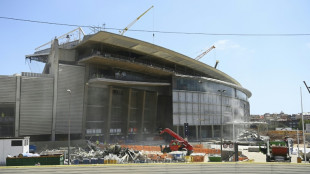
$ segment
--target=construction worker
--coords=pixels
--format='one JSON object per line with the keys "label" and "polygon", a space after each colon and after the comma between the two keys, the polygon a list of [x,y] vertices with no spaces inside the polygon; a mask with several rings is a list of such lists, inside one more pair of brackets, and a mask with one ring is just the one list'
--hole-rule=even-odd
{"label": "construction worker", "polygon": [[1,116],[3,119],[5,116],[5,115],[2,111]]}
{"label": "construction worker", "polygon": [[99,140],[97,138],[96,145],[99,146]]}

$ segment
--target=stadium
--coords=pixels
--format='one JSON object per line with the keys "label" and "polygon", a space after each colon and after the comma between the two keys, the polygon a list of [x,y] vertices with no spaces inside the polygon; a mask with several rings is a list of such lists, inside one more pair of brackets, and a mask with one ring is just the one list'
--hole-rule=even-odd
{"label": "stadium", "polygon": [[69,133],[72,139],[93,139],[105,142],[115,142],[122,140],[129,142],[147,140],[158,135],[158,130],[165,128],[171,128],[179,134],[193,141],[200,140],[216,139],[220,137],[220,130],[223,125],[226,138],[234,134],[230,130],[234,121],[246,121],[250,115],[250,106],[248,100],[251,96],[251,92],[243,87],[235,79],[215,68],[194,59],[168,49],[136,39],[103,31],[61,43],[56,39],[47,44],[48,48],[39,50],[30,55],[26,55],[26,59],[46,63],[42,73],[34,73],[24,72],[10,76],[0,76],[0,137],[11,137],[30,136],[32,140],[44,140],[49,141],[66,140]]}

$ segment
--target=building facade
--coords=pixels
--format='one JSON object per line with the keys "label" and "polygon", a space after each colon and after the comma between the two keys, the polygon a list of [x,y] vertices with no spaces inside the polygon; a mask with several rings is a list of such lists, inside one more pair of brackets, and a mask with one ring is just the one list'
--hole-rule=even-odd
{"label": "building facade", "polygon": [[173,129],[181,135],[184,135],[184,123],[189,123],[189,139],[219,138],[220,125],[224,125],[224,131],[230,136],[231,122],[238,120],[247,120],[250,115],[250,108],[248,100],[252,93],[240,85],[237,81],[226,74],[210,66],[178,53],[156,45],[119,35],[101,31],[93,35],[84,36],[83,40],[78,40],[61,44],[56,39],[51,43],[51,47],[26,56],[27,59],[44,62],[45,66],[42,74],[32,73],[24,73],[12,76],[0,76],[0,112],[1,116],[0,127],[0,136],[29,136],[35,140],[65,140],[70,127],[71,137],[75,139],[84,138],[94,138],[106,142],[143,140],[156,136],[159,129],[168,127]]}

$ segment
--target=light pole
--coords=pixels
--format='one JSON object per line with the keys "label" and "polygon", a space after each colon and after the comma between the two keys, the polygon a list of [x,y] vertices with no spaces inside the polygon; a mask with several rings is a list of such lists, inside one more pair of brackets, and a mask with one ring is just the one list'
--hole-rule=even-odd
{"label": "light pole", "polygon": [[[302,95],[302,91],[300,86],[301,100],[301,104],[302,118],[302,122],[303,136],[304,151],[304,158],[306,164],[306,153],[307,155],[306,151],[305,142],[304,123],[303,110]],[[310,87],[308,87],[305,81],[303,81],[306,87],[306,88],[310,94]]]}
{"label": "light pole", "polygon": [[221,93],[221,135],[220,133],[221,137],[221,160],[223,160],[222,156],[223,157],[222,145],[223,147],[223,113],[222,109],[223,101],[222,103],[223,93],[226,91],[224,90],[219,90],[217,91]]}
{"label": "light pole", "polygon": [[70,109],[71,105],[71,90],[69,89],[67,89],[67,93],[68,92],[70,96],[69,97],[69,108],[68,123],[68,165],[70,165],[70,118],[71,112],[70,111],[71,107]]}
{"label": "light pole", "polygon": [[200,138],[199,136],[200,140],[200,145],[202,142],[202,134],[201,129],[202,131],[201,126],[201,120],[202,122],[201,115],[201,91],[202,93],[201,88],[202,81],[201,80],[197,81],[199,82],[199,114],[200,128],[199,126],[200,130],[199,128]]}
{"label": "light pole", "polygon": [[302,90],[300,86],[301,103],[301,109],[302,121],[302,125],[303,135],[302,133],[303,137],[304,151],[304,159],[306,163],[306,154],[305,139],[305,135],[304,130],[305,132],[304,127],[304,123],[303,108],[302,94]]}

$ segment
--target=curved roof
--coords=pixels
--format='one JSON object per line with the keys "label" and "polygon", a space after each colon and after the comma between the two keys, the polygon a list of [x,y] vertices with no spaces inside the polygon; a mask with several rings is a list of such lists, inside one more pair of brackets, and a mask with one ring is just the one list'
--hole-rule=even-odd
{"label": "curved roof", "polygon": [[[85,45],[92,42],[98,42],[102,43],[116,46],[131,50],[131,51],[147,55],[175,63],[180,65],[185,66],[200,72],[208,75],[216,79],[236,85],[242,87],[240,83],[233,78],[221,71],[201,62],[189,57],[171,50],[149,43],[139,40],[120,35],[108,32],[100,31],[98,33],[84,37],[84,39],[77,47]],[[246,93],[250,96],[252,94]]]}

